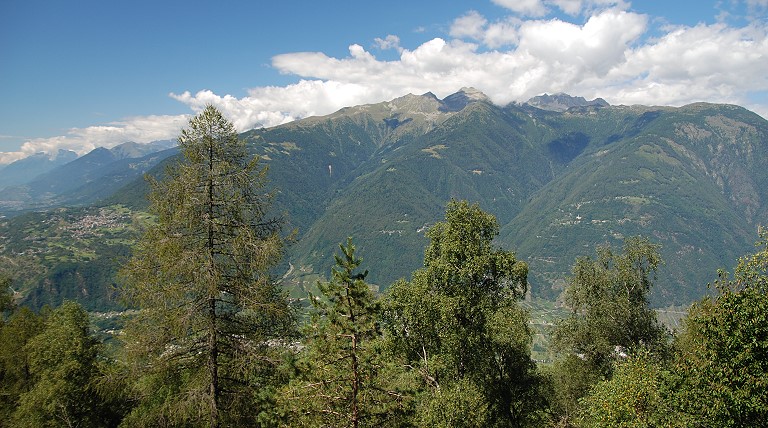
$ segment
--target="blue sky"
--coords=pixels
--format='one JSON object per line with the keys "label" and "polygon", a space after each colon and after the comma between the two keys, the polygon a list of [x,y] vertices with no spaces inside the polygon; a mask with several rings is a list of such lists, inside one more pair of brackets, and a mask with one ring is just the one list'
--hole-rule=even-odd
{"label": "blue sky", "polygon": [[258,126],[271,126],[305,116],[331,113],[342,106],[383,101],[406,94],[430,91],[443,97],[465,86],[475,86],[501,105],[547,92],[563,92],[593,98],[599,96],[614,104],[646,104],[679,105],[695,101],[725,102],[743,105],[766,117],[768,113],[768,0],[712,1],[533,0],[325,1],[104,1],[0,0],[0,164],[38,152],[65,148],[84,153],[98,146],[110,147],[125,141],[147,142],[176,136],[189,117],[209,102],[220,108],[241,131]]}

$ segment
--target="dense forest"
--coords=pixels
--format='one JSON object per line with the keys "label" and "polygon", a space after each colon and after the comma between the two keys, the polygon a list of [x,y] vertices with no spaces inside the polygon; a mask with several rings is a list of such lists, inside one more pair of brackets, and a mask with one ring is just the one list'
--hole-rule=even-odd
{"label": "dense forest", "polygon": [[768,230],[759,231],[756,252],[742,256],[734,272],[712,272],[711,294],[691,305],[679,330],[671,331],[661,324],[647,302],[658,270],[664,268],[658,245],[643,236],[626,237],[622,247],[600,246],[574,261],[564,296],[568,315],[551,327],[554,362],[540,363],[531,358],[533,331],[523,301],[528,291],[529,266],[511,251],[495,246],[500,223],[477,205],[460,199],[447,202],[444,219],[428,228],[423,266],[377,294],[366,280],[369,273],[352,237],[339,245],[328,279],[317,284],[317,292],[304,299],[290,298],[271,274],[292,235],[269,208],[273,195],[264,189],[269,173],[257,157],[251,157],[231,124],[210,106],[192,120],[179,138],[182,161],[168,168],[163,178],[151,180],[150,213],[143,236],[120,273],[119,294],[129,308],[118,330],[108,337],[94,332],[87,310],[72,301],[36,312],[15,303],[10,277],[5,277],[0,298],[0,426],[22,427],[367,426],[523,427],[616,426],[763,426],[768,412]]}

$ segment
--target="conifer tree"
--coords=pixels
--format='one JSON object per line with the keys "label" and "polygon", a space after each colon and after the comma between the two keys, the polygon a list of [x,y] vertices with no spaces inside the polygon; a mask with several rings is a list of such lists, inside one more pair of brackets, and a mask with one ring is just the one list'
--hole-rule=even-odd
{"label": "conifer tree", "polygon": [[340,245],[341,255],[335,255],[336,262],[330,282],[317,284],[323,296],[311,299],[315,309],[308,330],[306,345],[297,363],[298,375],[283,392],[281,399],[287,411],[290,426],[323,426],[346,427],[380,426],[394,423],[402,408],[402,395],[387,387],[388,382],[383,375],[384,368],[377,342],[381,335],[379,324],[380,306],[365,280],[368,271],[358,272],[362,260],[355,255],[355,248],[350,237],[346,245]]}
{"label": "conifer tree", "polygon": [[140,405],[128,416],[127,423],[138,425],[208,425],[212,427],[249,423],[261,410],[253,402],[254,391],[265,388],[263,374],[272,360],[266,356],[275,349],[270,343],[290,328],[291,318],[287,301],[268,271],[281,259],[283,250],[282,219],[267,217],[271,195],[264,190],[267,170],[250,156],[231,123],[213,106],[208,106],[190,122],[179,138],[182,161],[168,168],[165,180],[151,180],[150,208],[156,219],[138,245],[131,260],[124,270],[125,297],[140,310],[127,327],[125,346],[140,376],[135,391]]}

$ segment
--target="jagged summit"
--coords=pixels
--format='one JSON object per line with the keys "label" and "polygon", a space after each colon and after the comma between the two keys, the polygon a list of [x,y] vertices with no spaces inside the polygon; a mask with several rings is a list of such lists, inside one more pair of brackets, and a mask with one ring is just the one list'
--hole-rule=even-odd
{"label": "jagged summit", "polygon": [[387,104],[400,110],[405,110],[415,112],[430,113],[439,111],[442,112],[454,112],[459,111],[471,103],[478,102],[490,102],[490,98],[480,91],[474,88],[468,87],[464,87],[457,92],[450,95],[441,100],[433,92],[428,92],[421,95],[416,95],[410,94],[394,99]]}
{"label": "jagged summit", "polygon": [[573,107],[606,107],[610,105],[603,99],[599,98],[589,101],[582,97],[577,97],[562,93],[558,93],[551,95],[545,93],[545,94],[534,97],[528,100],[525,104],[544,110],[563,112]]}
{"label": "jagged summit", "polygon": [[469,104],[475,102],[490,102],[490,99],[484,93],[474,88],[466,87],[453,94],[448,96],[442,100],[443,105],[442,108],[443,111],[460,111]]}
{"label": "jagged summit", "polygon": [[430,113],[437,112],[440,107],[441,103],[432,93],[426,93],[428,94],[420,95],[409,94],[397,98],[387,103],[388,107],[394,112],[423,113]]}
{"label": "jagged summit", "polygon": [[335,117],[340,117],[359,114],[370,114],[378,120],[385,120],[390,123],[394,118],[400,123],[409,118],[417,120],[417,118],[424,119],[431,123],[440,122],[453,113],[460,111],[470,104],[477,102],[491,102],[490,98],[476,88],[466,87],[440,100],[432,91],[417,95],[410,93],[385,102],[346,107],[330,115],[312,117],[303,119],[303,124],[309,124]]}

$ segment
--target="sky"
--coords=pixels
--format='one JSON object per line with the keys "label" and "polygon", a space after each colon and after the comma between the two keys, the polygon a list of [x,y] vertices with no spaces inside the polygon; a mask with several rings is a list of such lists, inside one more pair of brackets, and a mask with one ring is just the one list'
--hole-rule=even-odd
{"label": "sky", "polygon": [[591,99],[601,97],[612,104],[681,105],[699,101],[738,104],[768,118],[768,0],[398,0],[376,1],[350,0],[209,1],[193,0],[0,0],[0,165],[40,152],[55,154],[62,148],[84,154],[97,147],[111,147],[127,141],[145,142],[176,138],[191,117],[210,103],[220,109],[239,131],[276,125],[309,116],[329,114],[343,107],[385,101],[409,94],[431,92],[442,98],[467,86],[479,89],[500,105],[527,100],[536,95],[562,92]]}

